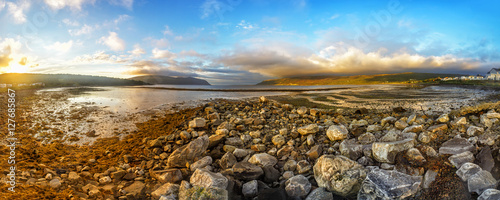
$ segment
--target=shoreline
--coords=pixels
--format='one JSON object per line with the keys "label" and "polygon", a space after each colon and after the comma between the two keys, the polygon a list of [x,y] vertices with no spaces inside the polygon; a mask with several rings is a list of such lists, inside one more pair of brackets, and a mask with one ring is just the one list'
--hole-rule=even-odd
{"label": "shoreline", "polygon": [[[243,184],[253,184],[251,180],[257,180],[273,191],[287,193],[288,180],[307,178],[312,187],[308,194],[322,187],[314,169],[321,156],[348,159],[343,162],[360,165],[360,172],[370,174],[394,170],[412,177],[423,177],[433,169],[439,169],[431,188],[421,188],[412,194],[422,198],[449,195],[459,198],[466,194],[460,186],[461,180],[456,174],[458,168],[449,163],[449,155],[433,154],[427,151],[439,152],[444,143],[454,138],[465,138],[478,149],[471,152],[475,158],[483,148],[490,147],[493,158],[498,157],[499,144],[494,132],[500,129],[498,121],[492,122],[486,115],[496,116],[500,109],[500,103],[476,106],[468,109],[462,107],[454,112],[443,112],[430,115],[395,109],[373,113],[339,112],[326,109],[309,108],[271,101],[267,98],[251,98],[242,100],[216,100],[205,103],[199,107],[176,110],[169,114],[157,115],[142,123],[137,124],[137,130],[118,136],[97,139],[92,145],[68,145],[62,140],[56,140],[51,143],[44,143],[31,136],[37,133],[38,127],[25,127],[30,119],[20,120],[20,131],[26,134],[19,140],[23,142],[19,147],[21,183],[19,190],[27,191],[25,195],[37,195],[41,191],[63,198],[71,197],[94,198],[123,198],[130,195],[137,199],[157,199],[155,195],[165,187],[179,188],[187,184],[197,188],[199,183],[191,178],[200,174],[210,177],[209,181],[221,175],[228,178],[228,182],[234,185],[234,189],[226,188],[222,190],[208,186],[203,190],[213,195],[228,195],[231,199],[244,196]],[[388,161],[376,156],[378,151],[372,147],[373,143],[390,144],[408,139],[414,141],[412,152],[419,151],[425,162],[409,155],[410,149],[398,150],[398,159]],[[260,176],[250,179],[244,174],[234,172],[239,170],[236,163],[244,163],[254,170],[264,170]],[[331,140],[329,130],[333,127],[344,127],[349,132],[341,139]],[[194,158],[182,157],[190,153],[181,150],[189,147],[206,149],[194,154]],[[438,183],[447,179],[455,188],[442,188]],[[268,160],[277,160],[270,168],[260,163]],[[470,135],[468,129],[474,126],[483,130]],[[133,178],[118,178],[117,171]],[[321,192],[325,195],[330,194],[340,198],[339,193]],[[179,191],[172,193],[176,196],[188,195]],[[20,111],[31,109],[29,105],[23,105]],[[183,160],[190,166],[174,163]],[[6,153],[6,147],[2,144],[0,151]],[[478,195],[466,189],[468,195]],[[134,187],[140,187],[141,191],[134,191]],[[271,173],[280,175],[272,178]],[[204,145],[194,147],[199,142]],[[443,113],[448,115],[441,120]],[[377,166],[381,171],[374,170]]]}

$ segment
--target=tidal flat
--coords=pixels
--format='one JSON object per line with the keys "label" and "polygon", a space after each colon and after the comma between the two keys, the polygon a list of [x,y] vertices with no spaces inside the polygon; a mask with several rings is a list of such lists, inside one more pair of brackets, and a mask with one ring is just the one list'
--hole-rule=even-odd
{"label": "tidal flat", "polygon": [[[326,198],[368,199],[380,194],[418,199],[432,199],[436,197],[466,199],[474,199],[496,187],[500,172],[499,153],[500,108],[496,89],[451,87],[422,87],[414,88],[396,85],[358,87],[322,92],[294,92],[283,94],[257,95],[266,97],[227,98],[223,99],[195,99],[174,103],[161,98],[142,104],[135,100],[109,97],[109,92],[117,88],[79,88],[23,91],[18,98],[18,148],[19,190],[23,190],[24,199],[48,198],[91,199],[180,199],[206,197],[210,199],[247,199],[268,197],[313,199],[319,196]],[[460,174],[471,172],[477,176],[474,183]],[[8,148],[3,143],[0,149],[2,160],[8,153]],[[395,191],[383,190],[395,185],[407,185]],[[151,98],[137,91],[124,96],[137,95],[144,99]],[[323,167],[335,164],[336,171],[325,171]],[[376,188],[383,193],[371,193],[370,188]],[[342,178],[333,180],[331,172]],[[0,167],[7,169],[4,162]]]}

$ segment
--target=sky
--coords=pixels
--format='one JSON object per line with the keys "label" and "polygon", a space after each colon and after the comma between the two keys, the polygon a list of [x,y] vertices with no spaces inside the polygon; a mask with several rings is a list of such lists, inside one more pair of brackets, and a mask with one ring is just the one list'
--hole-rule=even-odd
{"label": "sky", "polygon": [[0,73],[56,73],[79,74],[126,78],[143,75],[189,76],[204,79],[213,84],[255,84],[268,79],[309,75],[347,75],[414,72],[475,74],[485,74],[493,67],[500,67],[500,22],[499,1],[454,1],[450,0],[436,1],[392,0],[369,1],[345,0],[190,0],[184,1],[170,0],[0,0]]}

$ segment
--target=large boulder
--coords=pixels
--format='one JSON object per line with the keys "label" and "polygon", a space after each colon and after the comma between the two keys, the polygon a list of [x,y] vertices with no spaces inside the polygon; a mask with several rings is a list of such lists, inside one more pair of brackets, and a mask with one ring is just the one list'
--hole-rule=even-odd
{"label": "large boulder", "polygon": [[331,125],[327,131],[327,134],[328,138],[332,141],[342,140],[347,138],[348,136],[348,132],[347,128],[343,125]]}
{"label": "large boulder", "polygon": [[417,192],[419,188],[422,181],[422,176],[412,176],[393,170],[390,171],[381,169],[373,169],[367,176],[363,183],[361,188],[358,194],[358,200],[386,199],[403,199],[414,196]]}
{"label": "large boulder", "polygon": [[481,196],[478,197],[478,200],[496,200],[500,199],[500,191],[495,189],[488,189],[484,191],[481,195]]}
{"label": "large boulder", "polygon": [[285,189],[288,195],[292,197],[305,197],[310,191],[312,186],[308,179],[302,175],[297,175],[287,180],[285,184]]}
{"label": "large boulder", "polygon": [[397,153],[413,148],[415,140],[411,138],[407,139],[393,142],[376,142],[372,144],[372,149],[373,155],[376,160],[380,162],[387,163],[394,163],[394,160]]}
{"label": "large boulder", "polygon": [[467,139],[461,138],[453,138],[443,143],[439,149],[439,153],[442,154],[459,154],[467,151],[471,151],[471,152],[475,150],[475,146],[468,142]]}
{"label": "large boulder", "polygon": [[226,189],[228,184],[228,179],[222,175],[223,174],[211,172],[205,169],[196,169],[196,170],[192,175],[190,179],[190,183],[194,186],[198,186],[207,188],[212,187],[210,188],[218,187],[216,188]]}
{"label": "large boulder", "polygon": [[365,179],[367,171],[365,168],[356,162],[351,160],[345,156],[341,156],[323,155],[317,161],[313,168],[314,174],[315,179],[319,187],[323,187],[337,194],[345,197],[352,196],[356,195],[360,187],[363,180]]}
{"label": "large boulder", "polygon": [[202,155],[206,150],[207,149],[209,144],[209,140],[208,136],[204,135],[204,136],[199,137],[188,144],[181,147],[177,149],[173,152],[171,154],[168,158],[167,161],[167,165],[169,168],[178,167],[186,167],[186,164],[194,162],[194,160]]}

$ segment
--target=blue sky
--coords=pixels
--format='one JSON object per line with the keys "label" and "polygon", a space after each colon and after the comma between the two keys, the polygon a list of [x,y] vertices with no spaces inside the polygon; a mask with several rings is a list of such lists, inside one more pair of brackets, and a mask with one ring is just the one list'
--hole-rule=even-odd
{"label": "blue sky", "polygon": [[344,75],[407,72],[441,72],[470,74],[485,73],[492,67],[499,67],[500,61],[499,41],[500,29],[500,15],[495,9],[500,6],[497,1],[418,1],[404,0],[358,1],[335,0],[323,1],[301,0],[200,0],[196,1],[100,0],[0,0],[0,73],[15,72],[84,74],[126,78],[139,75],[154,74],[177,76],[191,76],[205,79],[214,84],[254,84],[266,79],[303,75],[334,74]]}

